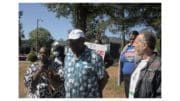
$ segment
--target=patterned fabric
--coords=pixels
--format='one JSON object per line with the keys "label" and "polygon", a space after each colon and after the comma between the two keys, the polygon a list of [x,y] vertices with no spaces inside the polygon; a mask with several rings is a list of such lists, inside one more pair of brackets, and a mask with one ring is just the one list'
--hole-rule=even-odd
{"label": "patterned fabric", "polygon": [[69,54],[68,52],[65,58],[65,65],[64,69],[65,75],[64,74],[65,79],[65,83],[66,97],[71,98],[83,98],[87,97],[89,98],[96,97],[100,97],[100,93],[99,88],[98,81],[104,77],[105,75],[105,71],[103,61],[101,57],[96,52],[91,50],[86,47],[85,51],[84,51],[78,59],[70,50]]}
{"label": "patterned fabric", "polygon": [[[25,74],[24,81],[28,91],[28,97],[35,98],[43,98],[58,97],[64,97],[65,93],[64,95],[65,90],[64,92],[64,86],[62,81],[62,85],[58,85],[60,86],[58,87],[54,90],[49,90],[51,89],[49,85],[51,84],[49,83],[51,83],[47,77],[48,76],[44,76],[44,75],[38,78],[38,84],[35,86],[33,86],[32,78],[34,74],[40,70],[40,63],[38,62],[34,62],[36,63],[31,64]],[[59,71],[62,71],[62,64],[57,64],[52,66],[57,69],[54,71],[58,71],[57,73],[57,74],[60,73]],[[62,78],[64,77],[59,77]],[[57,67],[54,67],[55,66]]]}
{"label": "patterned fabric", "polygon": [[50,93],[48,89],[48,83],[49,83],[47,78],[45,76],[41,76],[41,78],[38,78],[38,84],[35,86],[34,87],[32,83],[33,79],[33,75],[40,70],[40,66],[39,62],[34,62],[36,63],[31,64],[25,74],[24,80],[25,84],[26,88],[27,86],[28,92],[28,97],[37,98],[46,98],[50,96]]}
{"label": "patterned fabric", "polygon": [[54,68],[56,72],[60,77],[60,79],[64,81],[64,79],[63,74],[64,76],[63,68],[63,64],[60,59],[56,57],[54,60],[52,65],[54,65],[52,67]]}
{"label": "patterned fabric", "polygon": [[58,76],[59,74],[59,77],[61,84],[57,86],[60,86],[53,92],[53,96],[51,97],[65,97],[65,93],[64,82],[64,77],[63,64],[60,59],[61,58],[57,58],[57,56],[54,60],[53,64],[52,65],[52,66],[55,70],[57,74]]}

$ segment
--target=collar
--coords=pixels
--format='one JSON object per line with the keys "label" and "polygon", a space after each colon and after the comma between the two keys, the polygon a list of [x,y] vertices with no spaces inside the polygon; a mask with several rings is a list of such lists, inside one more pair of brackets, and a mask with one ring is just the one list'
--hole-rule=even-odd
{"label": "collar", "polygon": [[128,47],[135,47],[130,43],[128,43]]}
{"label": "collar", "polygon": [[157,52],[153,52],[153,53],[149,59],[148,63],[152,63],[155,59],[157,55]]}
{"label": "collar", "polygon": [[152,71],[156,69],[157,68],[150,68],[150,65],[155,61],[156,61],[158,55],[157,52],[153,52],[153,53],[149,59],[147,65],[145,69],[150,70]]}

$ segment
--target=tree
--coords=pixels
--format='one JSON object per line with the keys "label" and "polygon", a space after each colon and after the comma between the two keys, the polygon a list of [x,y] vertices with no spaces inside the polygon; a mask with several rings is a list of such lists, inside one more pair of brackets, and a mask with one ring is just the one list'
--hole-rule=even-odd
{"label": "tree", "polygon": [[29,41],[29,39],[24,39],[26,40],[21,40],[22,44],[21,47],[19,47],[20,54],[28,54],[29,53],[31,49],[31,45]]}
{"label": "tree", "polygon": [[92,4],[85,3],[83,4],[81,3],[77,4],[46,4],[46,5],[49,10],[50,11],[54,12],[58,18],[63,17],[67,17],[65,18],[71,17],[72,19],[72,23],[75,28],[79,28],[83,30],[88,38],[87,39],[91,38],[95,35],[101,33],[95,33],[101,28],[93,29],[92,28],[92,27],[96,27],[101,24],[99,24],[93,21],[97,21],[101,19],[97,19],[98,16],[101,16],[105,14],[105,12],[113,13],[111,11],[110,6],[106,6],[106,4]]}
{"label": "tree", "polygon": [[[23,12],[21,11],[19,11],[19,46],[21,50],[22,42],[22,38],[24,38],[25,37],[23,33],[24,33],[22,29],[22,27],[23,29],[22,24],[20,20],[23,15]],[[20,49],[19,52],[21,51]]]}
{"label": "tree", "polygon": [[49,31],[43,28],[40,28],[36,29],[32,31],[29,33],[30,39],[29,39],[32,46],[32,48],[36,49],[37,52],[40,48],[40,47],[44,46],[49,47],[51,47],[52,42],[54,41],[52,36],[51,35]]}
{"label": "tree", "polygon": [[[112,5],[114,9],[114,13],[115,14],[111,15],[110,24],[109,30],[114,33],[116,33],[120,32],[121,34],[120,33],[122,40],[121,44],[123,48],[124,44],[125,46],[125,38],[127,34],[129,28],[130,28],[136,25],[141,24],[145,24],[147,26],[151,26],[159,33],[158,35],[162,35],[160,34],[161,32],[161,4],[155,3],[157,4],[150,3],[148,4],[116,4]],[[162,36],[158,36],[160,37]]]}
{"label": "tree", "polygon": [[82,29],[85,33],[86,31],[86,19],[88,15],[87,6],[82,6],[82,4],[46,4],[46,5],[49,10],[50,11],[54,11],[52,12],[56,13],[56,17],[60,18],[61,17],[66,17],[66,18],[70,16],[72,17],[72,23],[74,27]]}
{"label": "tree", "polygon": [[[117,4],[108,4],[98,3],[99,4],[91,3],[93,4],[84,3],[82,4],[80,3],[76,4],[46,4],[46,5],[49,10],[54,12],[58,18],[63,17],[71,17],[73,26],[76,28],[78,28],[82,29],[85,33],[87,38],[89,39],[103,36],[104,32],[107,28],[113,33],[118,33],[121,35],[122,39],[122,46],[124,46],[125,42],[125,36],[127,35],[126,30],[131,27],[132,27],[137,24],[141,24],[143,23],[147,25],[147,26],[151,26],[155,28],[156,30],[160,30],[161,28],[161,4],[159,3],[151,3],[147,4],[143,3],[139,4],[124,4]],[[157,31],[160,32],[162,31]]]}

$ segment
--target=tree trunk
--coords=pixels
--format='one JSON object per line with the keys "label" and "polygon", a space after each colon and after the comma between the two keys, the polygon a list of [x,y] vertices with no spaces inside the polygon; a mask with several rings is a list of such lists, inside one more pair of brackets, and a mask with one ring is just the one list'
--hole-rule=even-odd
{"label": "tree trunk", "polygon": [[78,4],[75,9],[75,28],[78,28],[84,31],[85,34],[87,30],[86,31],[86,27],[87,23],[86,25],[87,15],[87,11],[86,7],[85,7],[80,4]]}

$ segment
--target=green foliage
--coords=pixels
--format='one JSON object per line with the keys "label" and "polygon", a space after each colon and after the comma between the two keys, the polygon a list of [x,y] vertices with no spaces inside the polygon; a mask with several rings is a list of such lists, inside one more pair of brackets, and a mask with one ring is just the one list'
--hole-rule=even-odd
{"label": "green foliage", "polygon": [[[34,49],[39,49],[38,50],[41,48],[39,47],[45,46],[46,47],[50,47],[53,41],[53,39],[49,31],[43,28],[38,28],[38,30],[36,29],[29,33],[30,39],[29,40],[31,44]],[[37,41],[38,43],[38,48],[37,47]]]}
{"label": "green foliage", "polygon": [[158,52],[159,53],[161,54],[161,39],[157,39],[155,48]]}
{"label": "green foliage", "polygon": [[73,9],[72,4],[66,4],[60,3],[62,4],[48,3],[50,4],[45,4],[45,5],[48,9],[48,10],[53,12],[56,13],[56,17],[58,18],[63,17],[68,18],[69,15],[72,14]]}
{"label": "green foliage", "polygon": [[21,11],[19,11],[19,46],[21,49],[22,42],[22,38],[26,37],[24,35],[23,26],[20,20],[21,20],[22,15],[23,17],[23,12]]}
{"label": "green foliage", "polygon": [[[92,39],[98,37],[102,37],[104,34],[106,29],[109,29],[109,31],[116,34],[118,33],[122,34],[122,38],[124,44],[125,42],[125,35],[124,31],[138,24],[142,24],[143,23],[148,26],[152,26],[158,33],[161,33],[161,4],[158,3],[154,4],[149,3],[147,4],[142,4],[144,3],[138,4],[122,4],[118,3],[114,4],[109,4],[97,3],[99,4],[91,3],[78,3],[74,4],[46,4],[47,8],[51,11],[55,13],[58,18],[63,17],[71,17],[73,26],[76,28],[80,28],[81,29],[85,32],[87,39],[91,40]],[[160,35],[159,38],[161,37]]]}
{"label": "green foliage", "polygon": [[28,61],[35,62],[37,59],[36,53],[33,51],[32,51],[28,54],[27,59]]}
{"label": "green foliage", "polygon": [[103,36],[105,30],[108,24],[106,23],[108,22],[103,22],[104,16],[105,15],[110,15],[114,12],[111,9],[112,7],[105,4],[94,4],[82,3],[84,4],[79,3],[77,4],[44,4],[47,6],[48,10],[54,12],[58,18],[63,17],[71,17],[72,19],[72,24],[75,28],[79,28],[83,30],[85,32],[87,39],[91,40],[92,39],[98,37]]}

